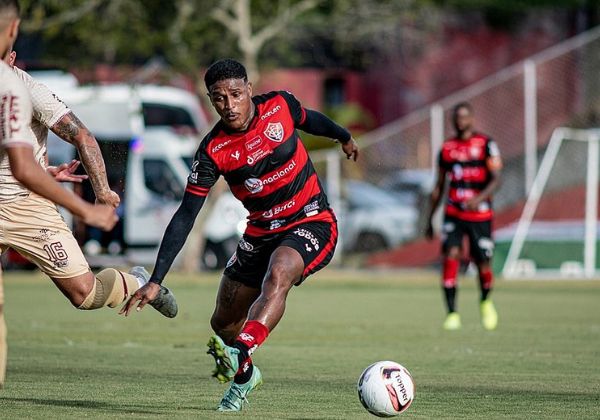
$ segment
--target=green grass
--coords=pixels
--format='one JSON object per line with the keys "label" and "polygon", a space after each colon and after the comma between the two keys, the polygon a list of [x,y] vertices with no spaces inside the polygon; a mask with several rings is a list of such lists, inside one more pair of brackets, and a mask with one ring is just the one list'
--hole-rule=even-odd
{"label": "green grass", "polygon": [[[479,324],[476,288],[473,281],[462,281],[459,300],[464,329],[453,333],[442,331],[443,307],[436,275],[411,274],[385,275],[324,271],[291,292],[285,318],[253,358],[263,372],[265,385],[253,394],[243,418],[328,418],[333,419],[370,418],[357,399],[355,383],[363,368],[375,361],[389,359],[403,363],[411,372],[416,382],[416,400],[403,418],[486,418],[574,419],[600,418],[600,282],[500,282],[494,296],[500,316],[499,329],[486,333]],[[181,314],[174,320],[164,319],[150,307],[126,320],[109,309],[84,313],[72,308],[51,283],[38,275],[5,273],[6,308],[9,331],[9,365],[6,389],[0,391],[0,418],[224,418],[213,411],[225,388],[210,377],[211,359],[205,353],[205,344],[210,334],[208,322],[216,293],[217,276],[173,276],[168,280],[179,300]]]}

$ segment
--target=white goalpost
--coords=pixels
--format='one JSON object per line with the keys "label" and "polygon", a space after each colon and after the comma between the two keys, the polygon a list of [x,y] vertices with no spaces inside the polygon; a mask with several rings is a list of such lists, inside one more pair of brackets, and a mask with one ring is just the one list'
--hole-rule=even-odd
{"label": "white goalpost", "polygon": [[[503,277],[507,279],[532,278],[592,278],[597,275],[596,264],[598,219],[597,221],[600,150],[599,144],[600,136],[600,129],[576,129],[561,127],[554,130],[539,168],[532,185],[522,213],[517,225],[502,271]],[[587,142],[587,159],[585,183],[585,206],[583,252],[583,264],[573,261],[563,261],[558,270],[554,269],[537,269],[535,261],[520,258],[539,204],[562,145],[567,141]]]}

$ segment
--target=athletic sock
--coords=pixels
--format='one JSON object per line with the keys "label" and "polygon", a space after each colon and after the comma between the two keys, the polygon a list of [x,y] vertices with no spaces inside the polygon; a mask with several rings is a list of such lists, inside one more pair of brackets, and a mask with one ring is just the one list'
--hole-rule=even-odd
{"label": "athletic sock", "polygon": [[246,322],[241,332],[232,346],[239,350],[238,358],[239,368],[234,378],[234,382],[241,384],[245,383],[251,378],[253,370],[251,355],[266,339],[269,333],[268,327],[257,321],[252,320]]}
{"label": "athletic sock", "polygon": [[456,312],[455,305],[456,287],[447,288],[445,287],[443,288],[447,307],[448,311],[448,313]]}
{"label": "athletic sock", "polygon": [[456,283],[460,262],[458,259],[449,258],[445,258],[443,263],[443,267],[442,280],[445,298],[448,312],[455,312]]}
{"label": "athletic sock", "polygon": [[490,292],[491,292],[493,283],[493,274],[491,270],[487,270],[480,273],[479,277],[480,281],[481,293],[481,302],[487,299]]}

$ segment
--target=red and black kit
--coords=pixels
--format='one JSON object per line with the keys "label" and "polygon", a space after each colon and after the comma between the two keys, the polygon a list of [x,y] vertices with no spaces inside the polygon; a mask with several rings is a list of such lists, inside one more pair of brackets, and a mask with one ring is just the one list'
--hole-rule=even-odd
{"label": "red and black kit", "polygon": [[224,177],[234,196],[240,200],[249,213],[247,229],[225,272],[230,278],[259,288],[265,274],[271,253],[277,246],[286,245],[298,250],[305,261],[304,277],[323,267],[331,259],[337,239],[336,220],[312,163],[296,129],[346,142],[350,140],[350,133],[320,113],[304,109],[292,94],[280,91],[253,97],[255,114],[247,130],[240,132],[231,131],[220,121],[203,140],[196,153],[185,194],[189,202],[191,196],[203,199],[220,176]]}
{"label": "red and black kit", "polygon": [[487,200],[479,204],[478,209],[468,209],[464,206],[467,201],[481,193],[492,180],[492,168],[499,164],[500,158],[499,149],[492,139],[480,133],[476,133],[468,139],[449,138],[445,141],[439,155],[439,165],[449,179],[449,188],[443,228],[443,246],[444,250],[454,246],[461,246],[464,235],[469,237],[471,253],[476,261],[482,261],[491,258],[493,247],[491,239],[491,222],[493,215],[491,200]]}

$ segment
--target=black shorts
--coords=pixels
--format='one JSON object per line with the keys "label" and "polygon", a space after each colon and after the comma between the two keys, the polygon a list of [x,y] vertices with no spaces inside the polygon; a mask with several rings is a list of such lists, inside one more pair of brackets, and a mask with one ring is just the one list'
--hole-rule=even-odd
{"label": "black shorts", "polygon": [[490,260],[493,255],[494,245],[491,234],[492,232],[491,221],[475,222],[461,220],[454,217],[446,216],[442,228],[442,247],[444,254],[452,247],[462,247],[463,239],[466,234],[469,240],[469,245],[471,258],[476,262],[485,262]]}
{"label": "black shorts", "polygon": [[307,277],[325,267],[332,259],[337,242],[338,231],[336,222],[319,222],[302,223],[282,232],[256,237],[245,234],[240,241],[235,253],[228,262],[224,275],[233,280],[238,281],[249,287],[260,289],[264,278],[267,272],[271,256],[275,249],[281,246],[291,247],[300,253],[304,262],[304,271],[301,278],[295,285],[299,285]]}

